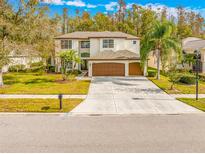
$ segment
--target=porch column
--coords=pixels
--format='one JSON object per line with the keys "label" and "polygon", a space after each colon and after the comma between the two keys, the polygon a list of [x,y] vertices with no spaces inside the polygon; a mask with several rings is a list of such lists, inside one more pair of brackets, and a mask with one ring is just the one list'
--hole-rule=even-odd
{"label": "porch column", "polygon": [[88,76],[91,77],[92,77],[92,62],[90,60],[88,63]]}
{"label": "porch column", "polygon": [[125,76],[129,76],[129,61],[126,61],[125,64]]}

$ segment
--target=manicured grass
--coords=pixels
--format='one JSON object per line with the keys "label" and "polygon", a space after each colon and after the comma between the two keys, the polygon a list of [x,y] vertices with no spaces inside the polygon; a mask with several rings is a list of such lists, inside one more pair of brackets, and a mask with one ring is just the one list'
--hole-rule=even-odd
{"label": "manicured grass", "polygon": [[63,99],[63,108],[61,111],[59,108],[59,100],[57,99],[0,99],[0,112],[68,112],[70,111],[82,102],[82,99]]}
{"label": "manicured grass", "polygon": [[61,74],[46,74],[40,75],[33,73],[7,73],[9,74],[4,74],[3,79],[4,77],[4,87],[0,88],[0,94],[60,94],[58,93],[67,94],[87,94],[89,87],[90,81],[76,81],[78,80],[72,81],[62,82],[62,78]]}
{"label": "manicured grass", "polygon": [[205,98],[201,98],[198,100],[196,100],[192,98],[179,98],[177,99],[187,104],[196,108],[200,110],[205,111]]}
{"label": "manicured grass", "polygon": [[[188,85],[180,83],[178,83],[175,85],[174,86],[174,90],[170,90],[171,83],[169,82],[169,78],[165,76],[161,75],[161,79],[159,80],[158,80],[154,77],[149,77],[150,80],[154,83],[160,88],[166,92],[170,94],[195,94],[195,85]],[[205,94],[205,82],[200,81],[199,84],[199,93],[203,94],[204,92]]]}

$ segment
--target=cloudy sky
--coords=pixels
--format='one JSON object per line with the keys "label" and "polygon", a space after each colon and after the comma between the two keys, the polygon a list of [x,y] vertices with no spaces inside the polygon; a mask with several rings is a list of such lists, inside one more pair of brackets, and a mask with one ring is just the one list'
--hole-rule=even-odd
{"label": "cloudy sky", "polygon": [[[107,13],[108,12],[112,12],[116,10],[117,0],[42,0],[45,2],[41,4],[44,5],[48,5],[51,11],[50,12],[51,15],[56,14],[54,13],[62,14],[62,8],[67,7],[69,10],[70,15],[74,15],[76,9],[78,9],[82,11],[84,10],[90,12],[91,14],[95,14],[95,13],[100,11],[101,12]],[[130,6],[135,3],[142,6],[146,7],[150,5],[151,5],[153,9],[157,10],[157,8],[161,8],[165,6],[168,8],[169,14],[176,15],[176,7],[181,6],[187,9],[188,10],[192,10],[196,12],[200,12],[203,17],[205,17],[205,0],[125,0],[127,5],[128,10]],[[16,0],[10,0],[14,5],[15,1]]]}

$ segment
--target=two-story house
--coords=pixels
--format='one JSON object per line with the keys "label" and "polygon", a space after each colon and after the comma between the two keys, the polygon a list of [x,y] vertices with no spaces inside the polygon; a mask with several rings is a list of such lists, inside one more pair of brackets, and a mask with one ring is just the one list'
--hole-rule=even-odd
{"label": "two-story house", "polygon": [[[89,76],[124,76],[139,75],[143,75],[140,66],[140,40],[138,37],[124,33],[120,32],[112,32],[106,31],[104,32],[75,32],[62,35],[55,38],[55,48],[56,54],[61,51],[71,49],[76,50],[84,63],[79,65],[76,67],[80,70],[87,70]],[[57,58],[56,63],[60,70],[60,60],[61,59]]]}

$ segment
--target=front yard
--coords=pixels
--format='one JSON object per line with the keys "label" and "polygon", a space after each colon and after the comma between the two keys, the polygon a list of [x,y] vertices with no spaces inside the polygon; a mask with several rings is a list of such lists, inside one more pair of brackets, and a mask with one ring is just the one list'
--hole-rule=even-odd
{"label": "front yard", "polygon": [[76,80],[72,81],[62,81],[62,77],[61,74],[45,74],[41,75],[34,73],[7,73],[9,74],[4,74],[3,79],[4,77],[4,83],[5,85],[1,88],[0,89],[0,94],[61,94],[59,93],[66,94],[87,94],[89,89],[90,81],[87,80],[81,81]]}
{"label": "front yard", "polygon": [[[171,84],[169,81],[169,78],[165,76],[161,75],[161,79],[159,80],[156,79],[156,77],[147,77],[160,88],[169,94],[195,94],[195,85],[187,85],[182,83],[178,83],[174,86],[174,90],[170,90]],[[205,94],[205,82],[200,81],[199,84],[199,93],[201,94]]]}
{"label": "front yard", "polygon": [[57,99],[0,99],[0,112],[68,112],[70,111],[82,102],[82,99],[63,99],[63,108],[61,111],[59,108],[59,100]]}

